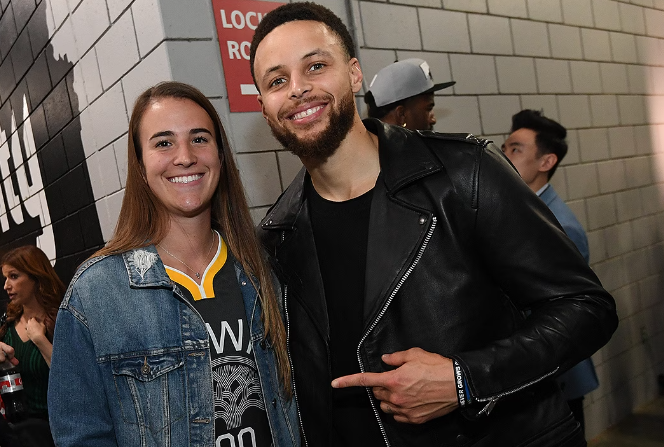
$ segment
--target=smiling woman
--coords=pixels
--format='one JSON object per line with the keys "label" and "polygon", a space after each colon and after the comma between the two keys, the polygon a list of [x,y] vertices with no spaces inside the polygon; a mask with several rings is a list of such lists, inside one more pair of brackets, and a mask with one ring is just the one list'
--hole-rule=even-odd
{"label": "smiling woman", "polygon": [[197,89],[182,83],[166,82],[146,90],[136,101],[130,122],[128,141],[128,175],[125,194],[114,238],[78,270],[59,313],[55,333],[49,399],[54,437],[59,446],[82,445],[219,445],[226,439],[233,445],[278,446],[299,445],[299,430],[290,388],[290,370],[286,352],[285,333],[268,267],[259,248],[237,169],[221,122],[212,104]]}

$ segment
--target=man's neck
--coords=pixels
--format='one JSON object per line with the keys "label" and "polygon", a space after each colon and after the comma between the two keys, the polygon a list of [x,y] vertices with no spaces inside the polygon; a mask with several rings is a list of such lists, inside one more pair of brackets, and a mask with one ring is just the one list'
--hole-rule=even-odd
{"label": "man's neck", "polygon": [[360,196],[373,188],[380,171],[380,167],[378,151],[378,137],[367,131],[357,113],[353,126],[335,153],[323,162],[304,159],[302,161],[311,176],[313,185],[319,195],[327,200],[336,201],[344,201]]}
{"label": "man's neck", "polygon": [[548,177],[545,173],[545,175],[541,175],[537,177],[534,181],[529,184],[528,185],[533,192],[537,193],[542,187],[548,183]]}

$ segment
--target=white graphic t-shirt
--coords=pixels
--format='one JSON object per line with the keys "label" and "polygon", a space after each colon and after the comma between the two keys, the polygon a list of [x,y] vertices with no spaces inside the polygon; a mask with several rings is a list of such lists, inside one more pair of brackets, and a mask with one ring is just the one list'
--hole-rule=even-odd
{"label": "white graphic t-shirt", "polygon": [[181,290],[204,320],[209,334],[214,392],[215,418],[215,447],[257,447],[270,446],[272,442],[260,382],[250,341],[250,336],[240,289],[237,280],[232,256],[223,240],[219,237],[217,253],[203,275],[200,286],[190,277],[183,272],[167,266],[166,270],[170,278],[181,286]]}

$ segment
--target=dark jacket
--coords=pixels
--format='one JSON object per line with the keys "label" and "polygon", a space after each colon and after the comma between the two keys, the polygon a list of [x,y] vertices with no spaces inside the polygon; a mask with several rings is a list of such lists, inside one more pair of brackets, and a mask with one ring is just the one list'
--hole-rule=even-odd
{"label": "dark jacket", "polygon": [[[365,126],[379,138],[381,172],[373,193],[368,240],[364,312],[365,330],[356,352],[361,371],[382,372],[391,368],[380,361],[381,354],[418,347],[459,361],[473,396],[479,401],[471,411],[460,410],[420,425],[399,424],[380,410],[379,404],[368,389],[387,446],[584,446],[583,436],[552,377],[589,356],[607,342],[618,324],[614,302],[543,203],[525,184],[497,147],[471,136],[409,131],[366,119]],[[330,444],[331,396],[327,312],[307,203],[302,189],[308,174],[303,170],[269,211],[258,230],[282,281],[289,344],[304,439],[310,447]],[[527,320],[522,317],[525,310],[532,311]]]}

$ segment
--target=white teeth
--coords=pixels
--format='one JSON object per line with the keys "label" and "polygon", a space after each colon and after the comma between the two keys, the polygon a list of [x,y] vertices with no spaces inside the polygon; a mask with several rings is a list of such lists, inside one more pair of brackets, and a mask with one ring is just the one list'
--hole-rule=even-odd
{"label": "white teeth", "polygon": [[293,115],[294,120],[303,118],[312,114],[323,108],[323,106],[318,106],[311,108]]}
{"label": "white teeth", "polygon": [[197,174],[195,175],[183,176],[170,178],[169,181],[173,183],[177,183],[186,184],[202,178],[203,174]]}

